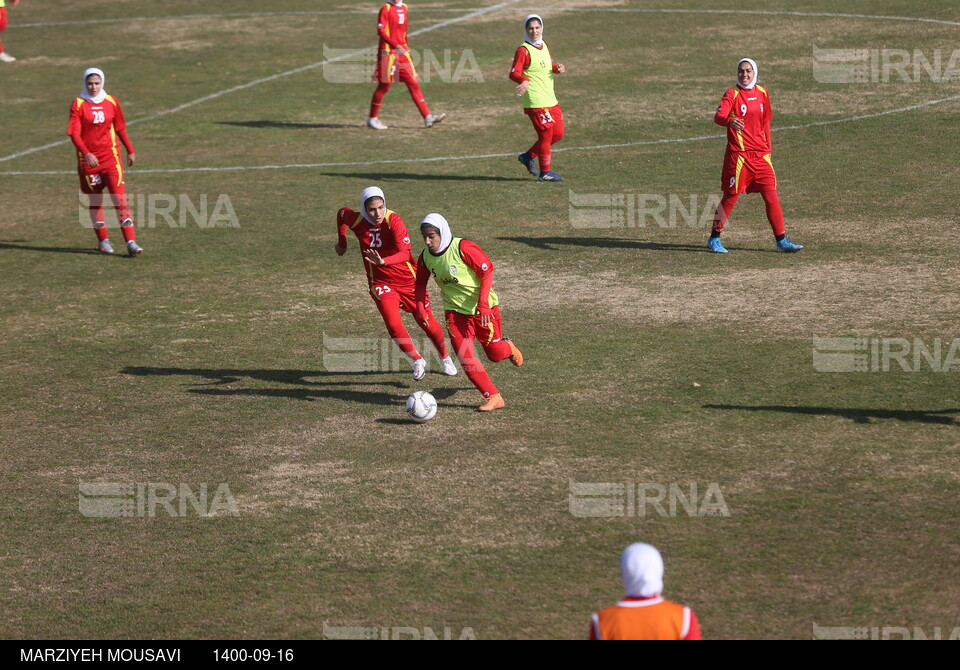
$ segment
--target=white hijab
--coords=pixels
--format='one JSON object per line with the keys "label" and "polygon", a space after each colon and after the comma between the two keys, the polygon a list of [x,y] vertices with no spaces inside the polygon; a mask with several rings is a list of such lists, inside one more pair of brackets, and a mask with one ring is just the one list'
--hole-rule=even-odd
{"label": "white hijab", "polygon": [[753,77],[748,86],[742,86],[739,81],[739,76],[737,76],[737,86],[746,90],[749,90],[754,88],[756,84],[758,76],[758,70],[755,61],[749,58],[744,58],[737,62],[737,74],[739,71],[739,66],[745,62],[749,63],[753,69]]}
{"label": "white hijab", "polygon": [[[524,29],[524,41],[536,47],[541,47],[543,44],[543,35],[545,28],[542,18],[537,14],[530,14],[525,18],[523,23]],[[541,24],[541,38],[539,41],[535,42],[530,41],[526,30],[528,21],[534,18],[537,19]]]}
{"label": "white hijab", "polygon": [[[80,96],[84,99],[96,104],[102,103],[105,99],[107,95],[105,88],[105,76],[102,70],[95,68],[87,68],[83,74],[83,84]],[[102,84],[101,90],[97,96],[90,96],[86,89],[87,78],[94,74],[100,76]]]}
{"label": "white hijab", "polygon": [[363,190],[361,196],[360,211],[364,219],[373,224],[375,223],[367,216],[365,204],[370,198],[377,197],[381,198],[384,203],[384,207],[386,207],[384,192],[378,187],[369,187]]}
{"label": "white hijab", "polygon": [[445,251],[452,241],[452,234],[447,220],[441,215],[437,213],[430,213],[424,217],[421,226],[426,225],[432,226],[436,228],[440,231],[441,239],[440,247],[435,255],[439,255]]}
{"label": "white hijab", "polygon": [[621,560],[621,574],[627,597],[651,597],[659,595],[663,589],[663,577],[664,567],[662,557],[656,548],[651,545],[643,543],[635,543],[628,546],[623,553]]}

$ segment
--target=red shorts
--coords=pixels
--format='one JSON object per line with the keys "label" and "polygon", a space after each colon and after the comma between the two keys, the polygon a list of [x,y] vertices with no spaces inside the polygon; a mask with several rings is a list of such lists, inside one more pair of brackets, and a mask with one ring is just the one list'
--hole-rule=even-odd
{"label": "red shorts", "polygon": [[721,181],[721,189],[725,194],[732,195],[749,192],[776,191],[776,176],[772,164],[770,154],[758,151],[747,152],[727,152],[724,159]]}
{"label": "red shorts", "polygon": [[562,111],[559,105],[549,108],[524,108],[524,112],[530,117],[536,130],[541,133],[554,126],[563,127],[563,118]]}
{"label": "red shorts", "polygon": [[406,55],[399,55],[392,51],[379,51],[377,59],[377,65],[373,80],[379,83],[395,83],[399,81],[406,83],[411,82],[417,82],[417,74],[411,59]]}
{"label": "red shorts", "polygon": [[[408,285],[389,284],[381,281],[370,285],[370,293],[373,299],[377,302],[386,305],[394,301],[399,308],[406,312],[415,314],[416,303],[415,296],[415,284],[412,282]],[[430,304],[428,300],[426,304],[428,308]]]}
{"label": "red shorts", "polygon": [[[486,326],[482,326],[480,315],[467,315],[453,311],[445,311],[446,324],[452,341],[456,346],[458,342],[478,340],[490,359],[488,348],[500,342],[502,338],[500,310],[498,305],[492,308],[493,314],[493,320]],[[499,358],[495,360],[503,360]]]}
{"label": "red shorts", "polygon": [[123,166],[119,159],[112,157],[108,159],[101,159],[97,156],[99,163],[98,167],[90,168],[81,157],[78,163],[78,173],[81,191],[86,194],[101,194],[105,187],[113,194],[122,194],[124,189],[123,172]]}

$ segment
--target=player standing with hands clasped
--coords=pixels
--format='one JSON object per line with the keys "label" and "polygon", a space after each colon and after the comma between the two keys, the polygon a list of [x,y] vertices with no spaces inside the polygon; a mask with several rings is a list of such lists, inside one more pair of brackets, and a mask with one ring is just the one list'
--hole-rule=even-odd
{"label": "player standing with hands clasped", "polygon": [[[398,214],[386,208],[384,193],[379,187],[369,187],[361,193],[361,212],[344,207],[337,213],[338,242],[334,249],[339,256],[345,255],[347,248],[346,232],[349,227],[358,238],[371,296],[374,300],[390,335],[404,353],[412,360],[414,381],[422,379],[426,372],[426,362],[417,350],[403,324],[400,314],[401,309],[414,314],[415,305],[415,272],[410,240],[405,224]],[[441,326],[433,317],[428,301],[417,321],[441,355],[443,375],[456,375],[456,367],[448,354]]]}
{"label": "player standing with hands clasped", "polygon": [[[537,135],[537,140],[528,151],[518,155],[518,159],[533,176],[539,176],[539,181],[565,181],[551,169],[551,146],[564,137],[564,125],[562,112],[554,92],[553,75],[566,72],[565,65],[553,61],[549,48],[543,40],[543,20],[538,14],[530,14],[524,21],[525,41],[515,52],[513,65],[509,74],[510,79],[517,83],[516,94],[522,96],[524,112],[530,117]],[[539,173],[536,167],[539,159]]]}
{"label": "player standing with hands clasped", "polygon": [[390,88],[398,79],[406,84],[413,100],[423,118],[424,126],[429,128],[445,119],[446,114],[431,114],[420,87],[415,68],[409,54],[410,50],[407,40],[407,29],[409,21],[408,7],[400,0],[392,0],[381,8],[378,20],[379,43],[376,69],[374,80],[379,83],[372,98],[367,126],[377,130],[385,130],[389,128],[379,120],[378,116],[383,98]]}
{"label": "player standing with hands clasped", "polygon": [[420,230],[427,248],[422,252],[417,263],[416,290],[417,319],[425,321],[429,316],[429,304],[427,296],[427,282],[432,275],[441,288],[448,332],[459,361],[469,379],[479,390],[484,400],[478,411],[490,411],[504,407],[504,400],[474,352],[474,340],[479,339],[488,359],[496,363],[508,358],[517,368],[523,364],[523,357],[519,349],[507,338],[502,336],[498,296],[492,289],[494,265],[488,256],[474,243],[468,240],[453,237],[446,219],[438,213],[430,213],[423,220]]}
{"label": "player standing with hands clasped", "polygon": [[[6,29],[8,20],[5,5],[5,0],[0,0],[0,32],[2,32]],[[16,58],[4,51],[1,42],[0,45],[0,62],[9,63],[16,61]],[[20,0],[11,0],[11,4],[15,5],[19,4]]]}
{"label": "player standing with hands clasped", "polygon": [[758,75],[756,63],[752,59],[744,58],[737,63],[737,86],[726,91],[714,117],[714,122],[727,128],[727,144],[722,172],[722,198],[716,209],[712,232],[707,245],[714,253],[727,253],[720,240],[721,232],[740,194],[746,192],[759,192],[765,202],[767,217],[775,235],[777,250],[781,252],[795,252],[805,248],[786,239],[783,215],[776,188],[776,178],[771,159],[772,148],[770,127],[772,115],[770,98],[766,89],[756,84]]}
{"label": "player standing with hands clasped", "polygon": [[101,253],[110,254],[114,252],[109,240],[103,210],[103,190],[108,189],[115,207],[129,255],[134,257],[144,252],[136,242],[131,210],[126,199],[123,169],[118,142],[118,138],[127,150],[127,166],[133,166],[136,159],[134,148],[125,130],[126,125],[119,101],[104,90],[105,76],[101,69],[89,68],[83,74],[83,88],[80,95],[71,105],[68,133],[77,150],[79,176],[81,191],[89,196],[89,215],[98,240],[98,248]]}

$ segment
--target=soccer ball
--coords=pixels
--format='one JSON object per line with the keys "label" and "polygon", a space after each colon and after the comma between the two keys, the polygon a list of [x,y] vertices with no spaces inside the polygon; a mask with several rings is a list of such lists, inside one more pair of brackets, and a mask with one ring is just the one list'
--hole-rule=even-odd
{"label": "soccer ball", "polygon": [[406,405],[406,412],[414,421],[421,422],[425,422],[433,418],[437,412],[437,402],[433,395],[425,391],[416,391],[407,398]]}

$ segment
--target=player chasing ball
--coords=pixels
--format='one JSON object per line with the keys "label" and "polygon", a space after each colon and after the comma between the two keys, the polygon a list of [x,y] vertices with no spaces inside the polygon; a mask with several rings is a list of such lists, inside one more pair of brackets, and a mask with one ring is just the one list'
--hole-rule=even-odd
{"label": "player chasing ball", "polygon": [[131,210],[126,199],[124,176],[118,139],[122,142],[128,154],[127,165],[132,167],[136,160],[134,148],[125,130],[126,125],[119,101],[104,90],[105,75],[99,68],[88,68],[83,75],[83,88],[80,95],[71,105],[68,133],[77,150],[78,170],[81,191],[89,196],[88,213],[98,240],[98,251],[110,255],[115,252],[108,238],[103,205],[103,191],[108,189],[121,224],[121,230],[130,256],[140,255],[144,251],[136,242]]}
{"label": "player chasing ball", "polygon": [[[530,118],[537,134],[537,140],[527,151],[518,155],[518,159],[532,175],[537,176],[539,181],[565,181],[559,175],[551,170],[551,146],[564,137],[564,125],[562,112],[554,92],[554,74],[563,74],[566,70],[564,65],[553,61],[549,48],[542,38],[544,22],[538,14],[530,14],[524,21],[525,41],[516,51],[509,78],[517,83],[516,94],[522,96],[524,111]],[[539,160],[539,172],[536,166]]]}
{"label": "player chasing ball", "polygon": [[720,235],[740,194],[746,192],[759,192],[764,200],[767,217],[775,235],[777,252],[797,252],[805,247],[792,243],[785,235],[785,227],[782,209],[776,189],[776,177],[772,164],[771,122],[772,112],[769,94],[765,88],[756,84],[758,73],[756,63],[747,57],[737,63],[737,84],[735,88],[728,89],[722,98],[714,118],[716,124],[727,127],[727,144],[721,178],[723,195],[715,213],[712,232],[707,245],[714,253],[727,253],[720,240]]}
{"label": "player chasing ball", "polygon": [[378,116],[382,101],[392,84],[399,80],[405,83],[423,119],[425,128],[429,128],[445,119],[446,114],[431,114],[419,84],[417,74],[410,56],[410,49],[407,39],[407,27],[409,23],[409,10],[402,0],[392,0],[381,8],[378,19],[378,29],[379,41],[376,70],[373,78],[378,84],[371,101],[370,112],[366,125],[377,130],[385,130],[389,128],[379,120]]}
{"label": "player chasing ball", "polygon": [[360,213],[344,206],[337,213],[338,241],[334,249],[340,257],[347,252],[346,232],[349,227],[358,238],[370,293],[383,319],[389,334],[399,347],[412,361],[414,381],[422,380],[426,372],[426,361],[418,351],[402,322],[400,310],[416,314],[418,323],[430,339],[442,359],[442,373],[451,376],[456,374],[456,368],[448,353],[441,326],[433,317],[428,301],[418,306],[415,299],[416,274],[409,235],[402,218],[396,213],[386,208],[384,192],[378,187],[368,187],[362,192]]}
{"label": "player chasing ball", "polygon": [[468,240],[453,237],[446,219],[438,213],[430,213],[422,220],[421,233],[427,248],[418,257],[416,279],[416,315],[418,320],[425,322],[431,317],[427,293],[427,282],[432,275],[441,289],[448,333],[464,372],[481,393],[484,402],[477,410],[486,412],[504,407],[504,400],[474,352],[474,340],[478,338],[488,359],[497,362],[507,359],[516,367],[523,366],[523,355],[513,343],[501,334],[501,321],[498,296],[492,289],[494,267],[492,262],[479,246]]}

